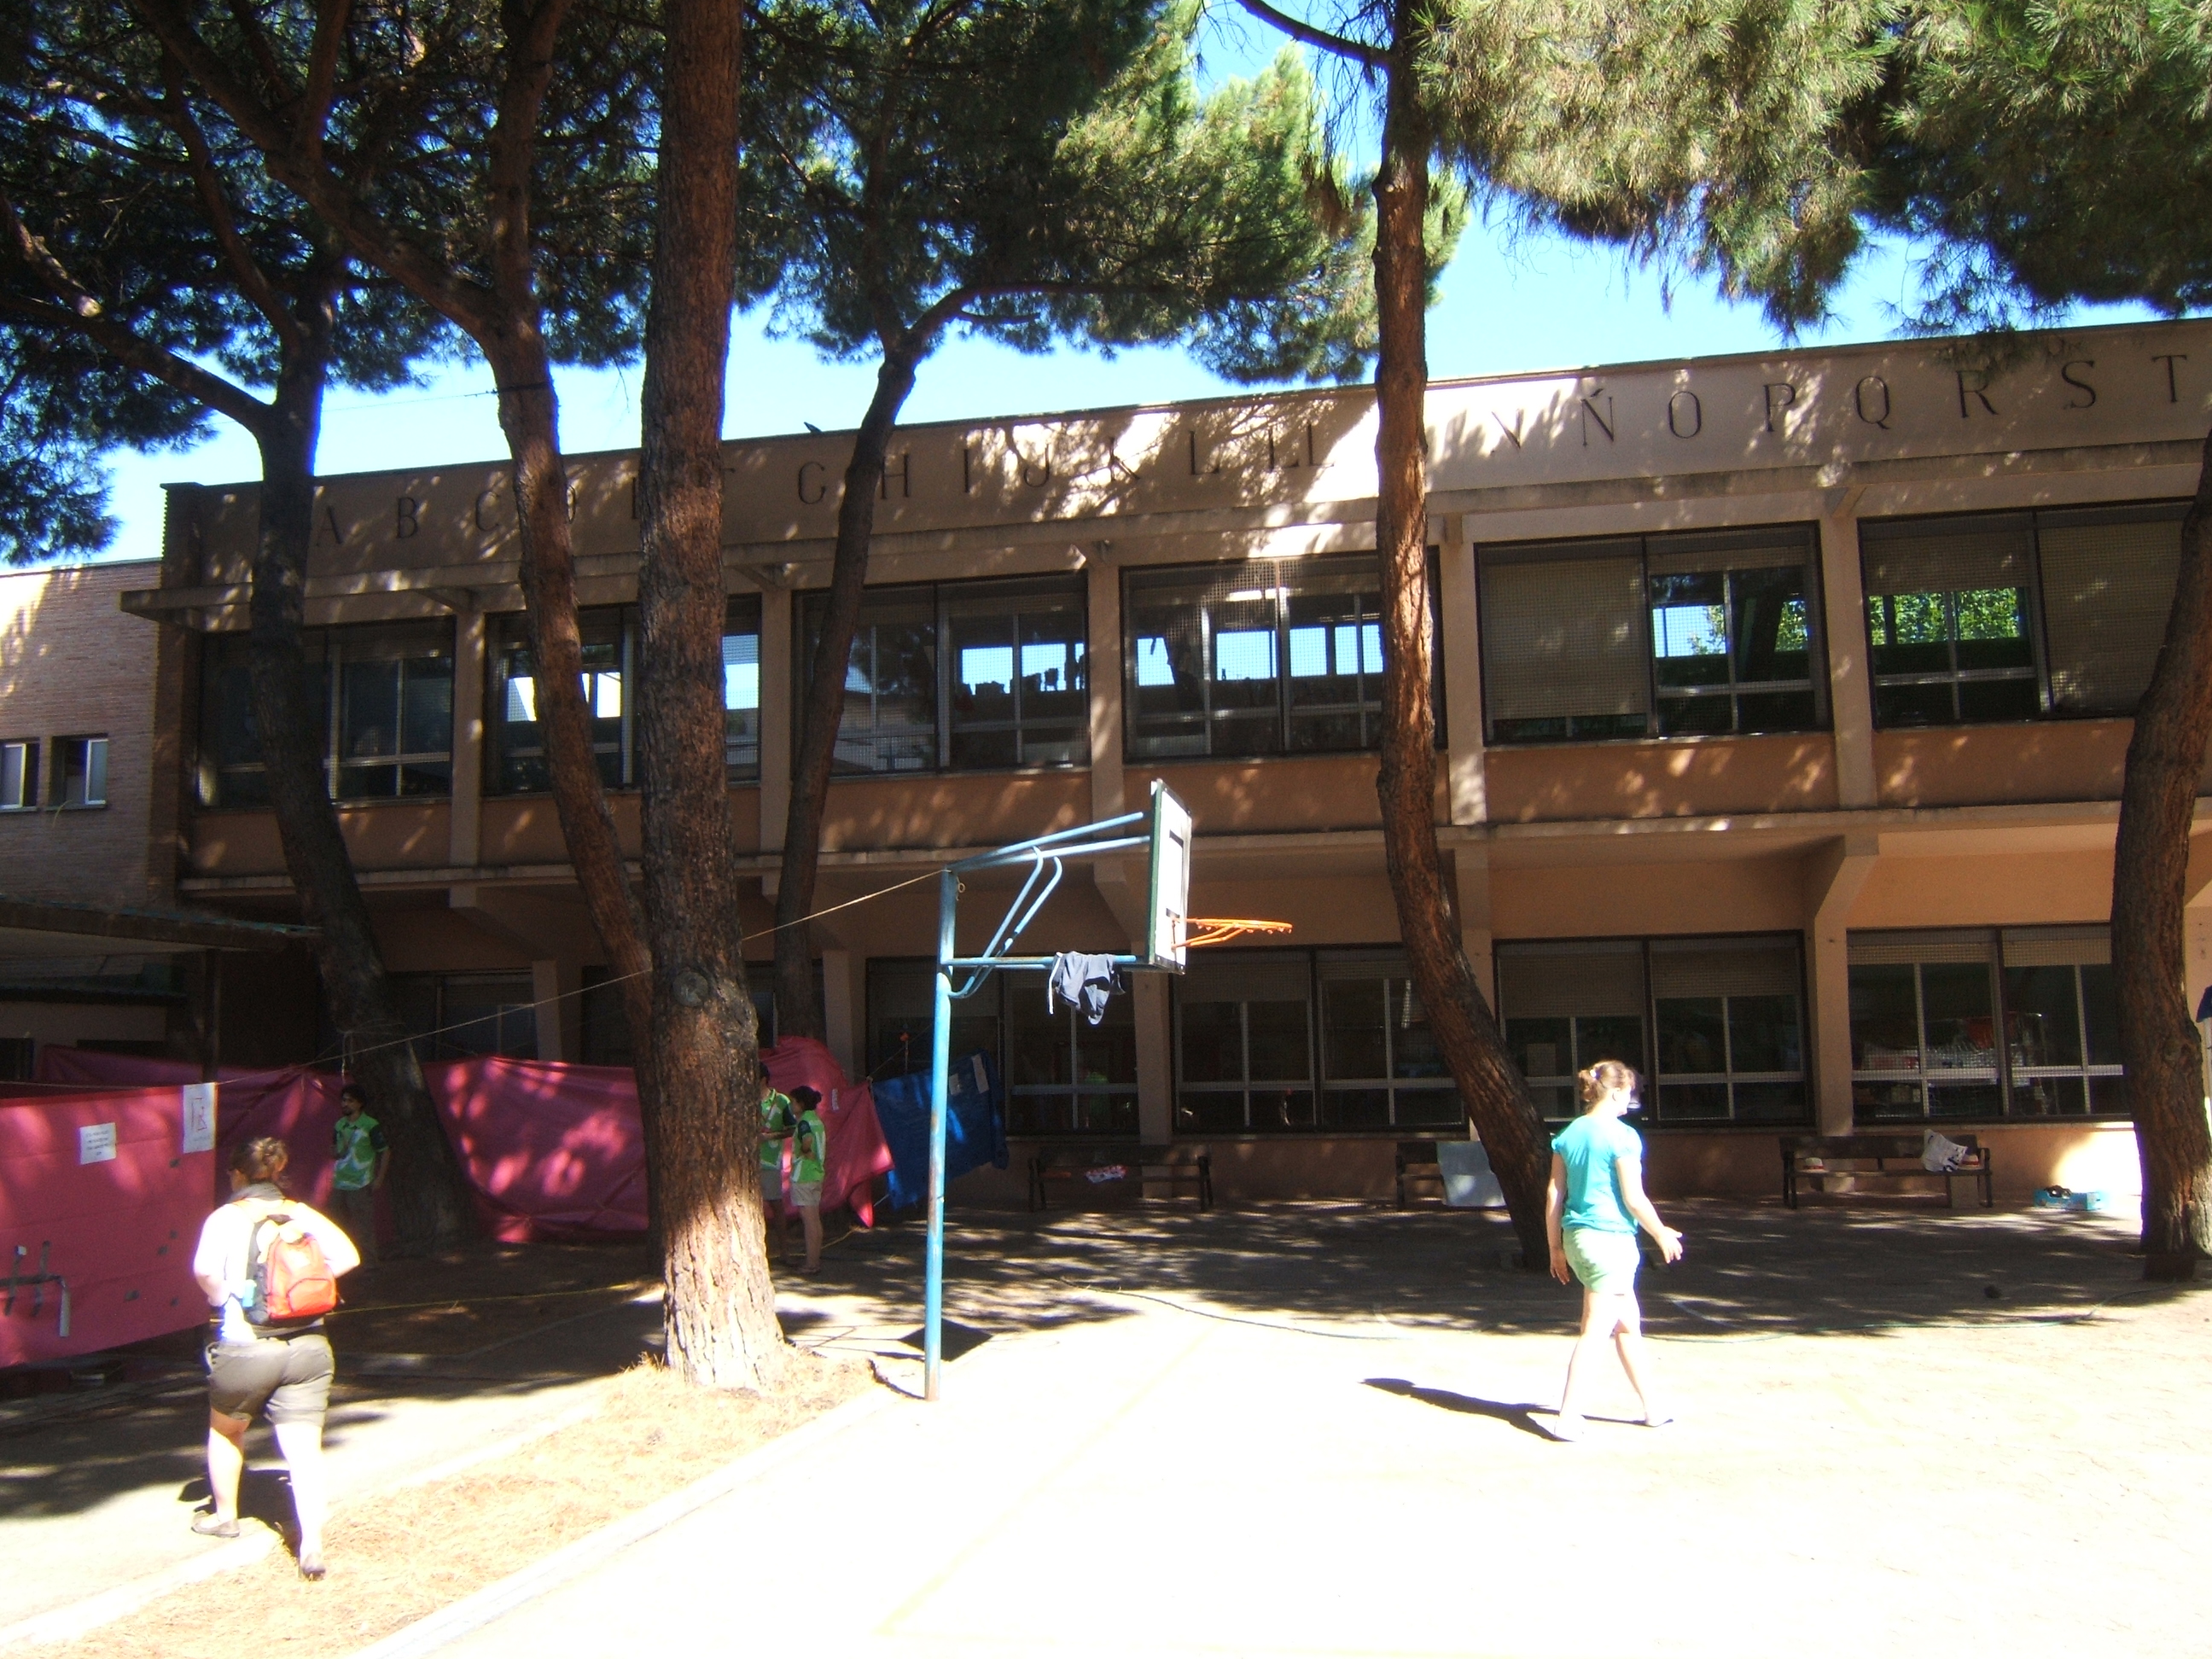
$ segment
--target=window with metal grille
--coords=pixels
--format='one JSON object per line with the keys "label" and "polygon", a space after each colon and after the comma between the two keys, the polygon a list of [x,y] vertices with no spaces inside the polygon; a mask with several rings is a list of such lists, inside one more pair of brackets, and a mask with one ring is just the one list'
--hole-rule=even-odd
{"label": "window with metal grille", "polygon": [[[921,771],[1079,767],[1090,763],[1085,595],[1080,577],[1047,576],[872,588],[864,598],[847,674],[833,768],[840,775]],[[803,700],[827,603],[827,594],[812,593],[802,603],[796,689]]]}
{"label": "window with metal grille", "polygon": [[[318,732],[328,788],[335,799],[355,801],[450,795],[454,635],[450,621],[434,620],[306,629],[302,641],[305,700]],[[249,641],[244,635],[222,635],[209,640],[204,659],[198,793],[203,806],[265,808],[270,798],[247,660]]]}
{"label": "window with metal grille", "polygon": [[2125,1115],[2108,930],[2101,926],[1853,933],[1848,943],[1855,1116],[1871,1121]]}
{"label": "window with metal grille", "polygon": [[1645,1077],[1644,1112],[1656,1124],[1728,1122],[1785,1124],[1807,1122],[1811,1113],[1804,1067],[1802,949],[1796,935],[1518,942],[1497,947],[1499,1013],[1507,1045],[1546,1118],[1562,1121],[1581,1111],[1575,1075],[1602,1059],[1627,1064]]}
{"label": "window with metal grille", "polygon": [[1747,531],[1486,546],[1479,551],[1485,707],[1492,742],[1507,744],[1796,731],[1815,728],[1825,720],[1825,677],[1815,672],[1819,628],[1813,533],[1808,526],[1789,526]]}
{"label": "window with metal grille", "polygon": [[1868,521],[1860,526],[1876,724],[1889,727],[2127,714],[2146,685],[2163,636],[2178,568],[2183,502]]}
{"label": "window with metal grille", "polygon": [[[1128,753],[1139,757],[1232,757],[1370,750],[1379,745],[1383,645],[1378,557],[1364,553],[1306,559],[1255,559],[1231,564],[1133,569],[1124,576],[1125,684]],[[1431,556],[1431,657],[1439,665],[1436,708],[1442,709],[1440,653],[1435,649]]]}

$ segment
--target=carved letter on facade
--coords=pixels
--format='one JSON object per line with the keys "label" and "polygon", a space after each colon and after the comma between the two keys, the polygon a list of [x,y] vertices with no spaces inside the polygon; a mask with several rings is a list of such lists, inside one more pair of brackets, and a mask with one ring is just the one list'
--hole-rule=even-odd
{"label": "carved letter on facade", "polygon": [[1595,406],[1594,397],[1602,394],[1602,387],[1597,392],[1580,398],[1583,447],[1589,447],[1589,431],[1590,424],[1595,422],[1609,443],[1614,441],[1614,428],[1613,422],[1616,418],[1613,397],[1605,396],[1607,412],[1601,416]]}
{"label": "carved letter on facade", "polygon": [[1023,486],[1031,489],[1043,489],[1051,482],[1054,473],[1049,452],[1041,463],[1033,463],[1022,455],[1017,445],[1013,449],[1018,465],[1018,475]]}
{"label": "carved letter on facade", "polygon": [[1525,411],[1517,410],[1513,422],[1510,425],[1493,410],[1492,416],[1505,436],[1516,450],[1522,449],[1524,441],[1522,429],[1525,420]]}
{"label": "carved letter on facade", "polygon": [[397,499],[395,506],[395,539],[410,539],[419,532],[420,504],[411,496],[404,495]]}
{"label": "carved letter on facade", "polygon": [[[1889,430],[1892,405],[1890,390],[1885,380],[1878,375],[1869,375],[1859,380],[1855,388],[1855,406],[1859,419],[1885,430]],[[1879,414],[1870,412],[1869,397],[1870,387],[1879,395]]]}
{"label": "carved letter on facade", "polygon": [[2153,356],[2151,361],[2166,364],[2168,383],[2170,404],[2179,402],[2175,365],[2178,362],[2187,361],[2187,354],[2160,354]]}
{"label": "carved letter on facade", "polygon": [[1221,463],[1213,458],[1210,447],[1201,466],[1198,434],[1194,428],[1188,433],[1190,474],[1194,477],[1208,476],[1219,473],[1222,470]]}
{"label": "carved letter on facade", "polygon": [[[1701,403],[1695,393],[1686,389],[1675,392],[1669,398],[1668,408],[1668,422],[1670,432],[1680,440],[1698,435],[1702,426]],[[1681,422],[1685,418],[1688,423],[1686,430]]]}
{"label": "carved letter on facade", "polygon": [[1954,371],[1956,376],[1960,418],[1968,418],[1967,399],[1971,397],[1979,402],[1986,412],[1994,415],[1997,413],[1985,393],[1989,382],[1987,374],[1980,371],[1961,369]]}
{"label": "carved letter on facade", "polygon": [[898,458],[898,468],[894,471],[887,458],[879,483],[879,500],[888,501],[890,497],[890,484],[895,477],[900,483],[902,498],[910,499],[911,451],[902,451]]}
{"label": "carved letter on facade", "polygon": [[335,518],[334,509],[326,504],[324,508],[326,527],[333,544],[343,545],[344,538]]}
{"label": "carved letter on facade", "polygon": [[2060,370],[2061,378],[2069,386],[2087,393],[2085,399],[2069,399],[2064,408],[2086,410],[2094,405],[2097,400],[2097,390],[2087,382],[2075,377],[2071,371],[2076,368],[2091,368],[2095,366],[2095,360],[2074,360],[2063,364]]}
{"label": "carved letter on facade", "polygon": [[[801,504],[810,505],[817,504],[825,498],[827,492],[826,470],[822,464],[810,461],[801,465],[797,472],[798,498]],[[823,477],[812,484],[812,494],[809,493],[810,483],[807,475],[810,471],[823,474]]]}
{"label": "carved letter on facade", "polygon": [[1764,390],[1765,403],[1765,430],[1771,434],[1787,428],[1778,428],[1776,422],[1778,415],[1784,415],[1796,402],[1797,389],[1793,382],[1784,381],[1765,384]]}
{"label": "carved letter on facade", "polygon": [[490,533],[501,528],[499,525],[486,521],[486,508],[488,503],[496,504],[497,489],[496,485],[480,493],[474,504],[474,516],[477,527],[480,532]]}

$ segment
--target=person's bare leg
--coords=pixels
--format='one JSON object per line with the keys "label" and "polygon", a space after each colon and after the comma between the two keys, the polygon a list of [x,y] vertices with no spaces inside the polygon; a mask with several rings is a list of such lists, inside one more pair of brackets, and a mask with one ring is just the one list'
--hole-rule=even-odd
{"label": "person's bare leg", "polygon": [[210,1410],[207,1450],[210,1489],[215,1504],[214,1516],[194,1523],[197,1530],[221,1527],[234,1533],[238,1519],[238,1496],[245,1458],[244,1440],[251,1419],[232,1417]]}
{"label": "person's bare leg", "polygon": [[299,1532],[298,1562],[301,1576],[317,1579],[323,1576],[322,1547],[324,1528],[329,1510],[322,1449],[322,1427],[319,1422],[304,1421],[275,1425],[275,1435],[287,1465]]}
{"label": "person's bare leg", "polygon": [[1628,1311],[1613,1338],[1621,1366],[1644,1407],[1647,1424],[1657,1427],[1672,1420],[1672,1413],[1656,1401],[1647,1383],[1645,1370],[1649,1357],[1640,1332],[1640,1310],[1632,1295],[1626,1298]]}
{"label": "person's bare leg", "polygon": [[1584,1421],[1578,1403],[1580,1386],[1586,1379],[1597,1351],[1601,1349],[1618,1317],[1618,1297],[1601,1297],[1585,1290],[1583,1324],[1571,1356],[1554,1430],[1563,1438],[1579,1438]]}
{"label": "person's bare leg", "polygon": [[823,1237],[823,1225],[818,1205],[805,1205],[800,1207],[805,1255],[801,1271],[809,1274],[819,1270]]}

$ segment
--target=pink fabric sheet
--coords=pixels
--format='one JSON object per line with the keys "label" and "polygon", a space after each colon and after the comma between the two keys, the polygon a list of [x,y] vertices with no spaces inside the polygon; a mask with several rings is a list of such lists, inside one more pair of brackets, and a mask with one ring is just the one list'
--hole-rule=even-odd
{"label": "pink fabric sheet", "polygon": [[[634,1076],[629,1070],[478,1056],[424,1066],[424,1076],[475,1190],[485,1231],[503,1242],[617,1236],[642,1232],[647,1224],[641,1130]],[[218,1141],[222,1158],[239,1139],[270,1133],[287,1139],[294,1155],[287,1186],[311,1204],[327,1206],[331,1172],[329,1148],[338,1111],[337,1075],[301,1071],[271,1073],[225,1070],[218,1113]],[[796,1038],[763,1053],[764,1068],[777,1088],[809,1085],[821,1092],[830,1143],[823,1200],[825,1209],[849,1204],[864,1225],[873,1224],[873,1182],[891,1167],[867,1085],[850,1084],[823,1044]],[[197,1082],[199,1070],[188,1063],[52,1047],[40,1051],[38,1070],[44,1082],[105,1085]]]}
{"label": "pink fabric sheet", "polygon": [[[144,1340],[204,1322],[209,1311],[190,1268],[202,1223],[210,1209],[216,1154],[182,1152],[184,1118],[182,1091],[173,1086],[74,1092],[14,1092],[0,1102],[0,1273],[36,1274],[44,1249],[48,1270],[65,1279],[69,1299],[69,1329],[62,1331],[60,1286],[15,1285],[11,1310],[0,1315],[0,1367],[53,1361]],[[80,1130],[109,1125],[114,1129],[114,1158],[82,1164]]]}

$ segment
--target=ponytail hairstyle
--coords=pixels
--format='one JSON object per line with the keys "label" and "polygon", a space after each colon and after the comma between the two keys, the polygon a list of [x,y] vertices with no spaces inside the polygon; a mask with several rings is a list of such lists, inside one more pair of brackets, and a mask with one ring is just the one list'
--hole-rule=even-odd
{"label": "ponytail hairstyle", "polygon": [[230,1168],[254,1183],[278,1182],[289,1162],[289,1149],[283,1139],[264,1135],[243,1141],[234,1146],[230,1156]]}
{"label": "ponytail hairstyle", "polygon": [[1617,1060],[1602,1059],[1577,1074],[1580,1103],[1585,1109],[1596,1104],[1609,1093],[1617,1091],[1634,1092],[1638,1078],[1633,1069]]}

